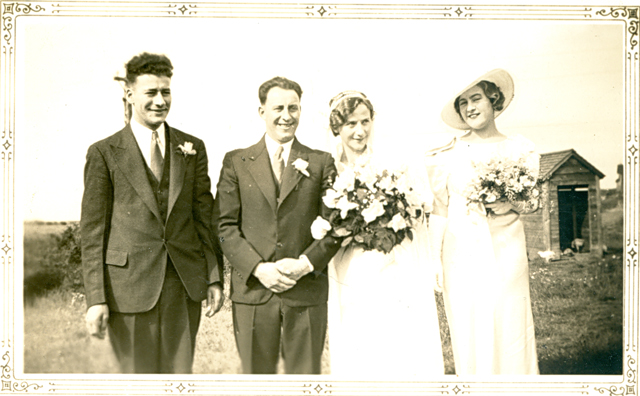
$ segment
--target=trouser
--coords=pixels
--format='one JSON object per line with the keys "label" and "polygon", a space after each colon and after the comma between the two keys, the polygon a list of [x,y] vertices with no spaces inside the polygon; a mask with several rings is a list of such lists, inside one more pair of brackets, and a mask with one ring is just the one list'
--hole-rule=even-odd
{"label": "trouser", "polygon": [[201,314],[201,303],[193,301],[188,295],[172,263],[168,260],[166,273],[161,293],[157,304],[149,311],[141,313],[128,313],[110,312],[109,323],[109,337],[123,373],[191,373],[197,332]]}
{"label": "trouser", "polygon": [[241,358],[244,374],[275,374],[281,346],[284,360],[285,374],[321,374],[321,360],[327,328],[327,303],[314,306],[292,307],[285,304],[278,295],[273,295],[268,302],[258,305],[250,305],[233,302],[233,315],[235,335],[238,350]]}

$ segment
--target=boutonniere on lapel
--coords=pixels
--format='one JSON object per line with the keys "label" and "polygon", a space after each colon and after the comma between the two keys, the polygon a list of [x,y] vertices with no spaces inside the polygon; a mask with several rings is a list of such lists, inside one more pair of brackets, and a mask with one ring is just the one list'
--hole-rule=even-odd
{"label": "boutonniere on lapel", "polygon": [[308,173],[307,168],[309,164],[308,162],[300,158],[297,158],[292,164],[297,171],[308,177],[310,176],[309,171]]}
{"label": "boutonniere on lapel", "polygon": [[182,145],[178,145],[178,152],[183,154],[186,159],[187,155],[195,155],[197,151],[193,149],[193,143],[191,142],[186,142]]}

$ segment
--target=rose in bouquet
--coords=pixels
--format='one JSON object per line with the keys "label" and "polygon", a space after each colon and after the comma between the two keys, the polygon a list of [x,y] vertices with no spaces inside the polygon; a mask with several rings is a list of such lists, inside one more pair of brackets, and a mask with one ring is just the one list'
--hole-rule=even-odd
{"label": "rose in bouquet", "polygon": [[318,217],[311,226],[314,239],[321,239],[330,231],[334,236],[344,238],[341,246],[354,245],[359,246],[366,250],[378,250],[388,254],[397,245],[403,242],[406,238],[413,239],[412,229],[424,216],[421,199],[414,189],[410,186],[406,167],[400,167],[392,170],[372,163],[362,156],[354,168],[348,168],[338,175],[331,188],[327,190],[322,200],[331,211],[327,218]]}
{"label": "rose in bouquet", "polygon": [[[501,156],[493,157],[487,162],[481,162],[473,163],[475,173],[468,187],[468,206],[491,203],[501,200],[505,200],[518,207],[523,207],[523,211],[532,211],[538,208],[539,200],[537,156],[523,154],[517,157]],[[487,214],[491,214],[491,210],[487,209]]]}

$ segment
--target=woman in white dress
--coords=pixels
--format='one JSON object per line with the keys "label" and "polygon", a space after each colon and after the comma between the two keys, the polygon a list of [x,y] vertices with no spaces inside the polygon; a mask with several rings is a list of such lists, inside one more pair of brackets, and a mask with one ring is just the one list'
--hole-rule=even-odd
{"label": "woman in white dress", "polygon": [[504,111],[513,97],[513,80],[505,70],[497,69],[484,75],[466,87],[447,104],[442,113],[442,118],[448,125],[468,132],[444,147],[430,153],[430,182],[435,197],[433,212],[430,218],[430,228],[434,251],[440,250],[444,273],[444,299],[454,355],[456,374],[539,374],[529,288],[529,272],[523,225],[519,218],[525,206],[502,200],[488,204],[468,204],[468,188],[474,175],[474,163],[486,163],[497,156],[507,158],[524,157],[531,168],[538,169],[539,157],[533,151],[533,143],[520,136],[509,137],[499,132],[494,119]]}
{"label": "woman in white dress", "polygon": [[[330,288],[329,305],[329,339],[331,362],[331,374],[351,377],[361,375],[370,378],[412,378],[443,374],[444,370],[437,312],[434,293],[436,266],[430,265],[428,237],[425,224],[421,223],[414,232],[413,242],[407,239],[387,254],[375,250],[365,251],[360,247],[349,246],[341,248],[329,265]],[[331,99],[330,128],[337,142],[334,154],[339,173],[354,165],[361,156],[385,155],[380,150],[372,151],[372,138],[374,111],[371,102],[360,92],[346,91]],[[414,175],[413,180],[420,186],[428,187],[427,177],[418,178]],[[431,195],[423,191],[424,202],[430,202]]]}

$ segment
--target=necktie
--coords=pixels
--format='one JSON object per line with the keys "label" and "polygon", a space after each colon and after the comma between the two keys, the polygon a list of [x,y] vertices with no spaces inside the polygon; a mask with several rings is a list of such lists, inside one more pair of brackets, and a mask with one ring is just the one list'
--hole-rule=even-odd
{"label": "necktie", "polygon": [[284,161],[282,156],[283,150],[283,146],[279,145],[274,155],[273,160],[273,170],[277,180],[279,186],[281,184],[282,176],[283,171],[285,166]]}
{"label": "necktie", "polygon": [[153,131],[151,145],[151,152],[150,167],[154,175],[159,182],[161,179],[163,167],[163,158],[159,143],[159,136],[157,131]]}

